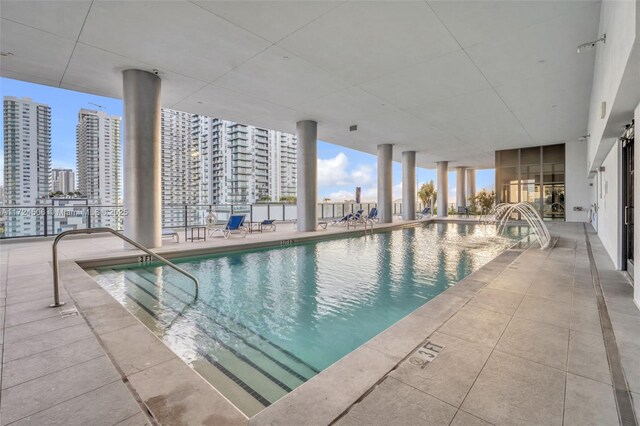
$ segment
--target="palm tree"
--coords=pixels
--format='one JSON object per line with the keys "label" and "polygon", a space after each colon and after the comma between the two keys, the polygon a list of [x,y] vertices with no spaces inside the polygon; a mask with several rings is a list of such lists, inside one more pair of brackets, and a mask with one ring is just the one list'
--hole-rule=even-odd
{"label": "palm tree", "polygon": [[437,194],[433,180],[428,183],[423,183],[418,192],[418,196],[425,207],[429,203],[430,208],[431,207],[436,198]]}

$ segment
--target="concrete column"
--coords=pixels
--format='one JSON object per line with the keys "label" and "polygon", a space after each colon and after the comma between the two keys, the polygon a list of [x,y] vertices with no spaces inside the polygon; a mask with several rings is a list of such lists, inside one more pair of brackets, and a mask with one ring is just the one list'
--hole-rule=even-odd
{"label": "concrete column", "polygon": [[466,178],[465,167],[456,167],[456,207],[466,207],[466,181],[465,183]]}
{"label": "concrete column", "polygon": [[448,161],[441,161],[436,163],[437,165],[437,217],[448,217]]}
{"label": "concrete column", "polygon": [[130,69],[123,72],[124,115],[123,184],[124,207],[128,213],[124,218],[124,234],[147,247],[162,247],[161,164],[161,106],[160,102],[161,80],[157,75],[142,70]]}
{"label": "concrete column", "polygon": [[402,196],[402,216],[403,220],[415,220],[415,214],[416,210],[415,206],[416,202],[416,151],[404,151],[402,154]]}
{"label": "concrete column", "polygon": [[393,213],[392,196],[392,144],[382,144],[377,146],[377,155],[378,195],[377,193],[380,223],[391,223]]}
{"label": "concrete column", "polygon": [[476,195],[476,185],[475,181],[476,173],[475,169],[471,168],[466,168],[466,198],[470,206],[471,204],[470,200]]}
{"label": "concrete column", "polygon": [[296,126],[297,134],[297,231],[315,231],[317,227],[317,122],[309,120],[298,121]]}

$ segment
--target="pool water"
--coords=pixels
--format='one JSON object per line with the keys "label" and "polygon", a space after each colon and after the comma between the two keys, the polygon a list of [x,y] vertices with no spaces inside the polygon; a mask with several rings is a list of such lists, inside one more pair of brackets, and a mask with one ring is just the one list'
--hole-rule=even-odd
{"label": "pool water", "polygon": [[97,268],[90,272],[102,286],[207,380],[249,417],[286,394],[494,258],[530,232],[526,226],[510,226],[503,235],[497,235],[495,226],[471,223],[432,223],[375,234],[371,236],[340,238],[284,247],[180,259],[175,262],[200,280],[199,298],[195,301],[193,282],[171,269],[157,264]]}

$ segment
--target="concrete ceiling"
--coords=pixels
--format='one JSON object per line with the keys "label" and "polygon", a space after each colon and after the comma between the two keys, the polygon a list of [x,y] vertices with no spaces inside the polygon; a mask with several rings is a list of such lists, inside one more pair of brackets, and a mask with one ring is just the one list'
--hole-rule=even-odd
{"label": "concrete ceiling", "polygon": [[[394,160],[400,160],[402,150],[418,150],[418,165],[432,167],[434,161],[449,160],[452,165],[492,167],[494,150],[575,140],[586,133],[594,60],[594,52],[576,53],[576,45],[597,38],[600,2],[582,1],[212,1],[0,1],[0,50],[14,54],[2,57],[0,74],[5,77],[122,99],[122,69],[158,69],[163,80],[162,106],[295,133],[295,122],[304,118],[319,121],[319,139],[374,154],[379,143],[395,143]],[[357,132],[348,132],[351,124],[358,124]]]}

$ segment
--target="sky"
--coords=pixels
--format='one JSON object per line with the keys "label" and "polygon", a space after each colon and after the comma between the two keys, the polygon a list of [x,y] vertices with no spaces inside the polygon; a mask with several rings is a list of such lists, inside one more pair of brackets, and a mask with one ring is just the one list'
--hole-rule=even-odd
{"label": "sky", "polygon": [[[29,97],[35,101],[50,105],[52,118],[52,168],[70,168],[75,170],[75,130],[78,112],[81,108],[98,109],[97,104],[111,115],[123,116],[123,105],[122,100],[83,93],[4,78],[0,78],[0,92],[1,96]],[[318,145],[318,193],[319,201],[328,198],[336,202],[355,198],[355,186],[362,187],[362,201],[376,201],[377,190],[376,156],[319,140]],[[477,189],[494,189],[494,170],[477,170],[476,181]],[[401,198],[401,163],[393,162],[393,200]],[[418,185],[436,179],[435,169],[417,168]],[[449,201],[455,200],[455,172],[449,172]],[[0,164],[3,168],[4,155],[0,155]],[[0,123],[0,131],[3,135],[3,123]],[[0,149],[4,151],[4,139]]]}

